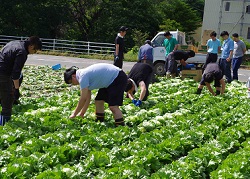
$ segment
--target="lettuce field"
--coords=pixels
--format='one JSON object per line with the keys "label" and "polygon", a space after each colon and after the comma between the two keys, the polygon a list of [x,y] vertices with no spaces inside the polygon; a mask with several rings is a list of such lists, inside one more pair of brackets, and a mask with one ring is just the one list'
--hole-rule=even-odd
{"label": "lettuce field", "polygon": [[100,179],[145,179],[149,178],[156,179],[174,178],[179,179],[190,179],[209,178],[214,179],[235,178],[239,179],[250,178],[250,102],[247,98],[245,84],[238,82],[233,82],[226,86],[226,94],[219,96],[212,96],[205,87],[200,96],[195,94],[198,83],[190,79],[183,80],[159,78],[159,81],[150,86],[150,95],[140,108],[134,106],[128,98],[124,98],[124,105],[121,107],[127,127],[115,127],[112,114],[107,105],[105,109],[106,114],[104,123],[95,123],[95,112],[94,99],[96,91],[92,92],[92,100],[89,108],[84,118],[77,117],[73,119],[68,118],[77,105],[80,93],[79,86],[70,87],[63,82],[63,70],[54,71],[48,66],[35,67],[26,65],[24,69],[24,81],[21,88],[21,104],[13,107],[12,121],[0,128],[0,179],[7,179],[62,179],[72,178],[77,179],[93,178]]}

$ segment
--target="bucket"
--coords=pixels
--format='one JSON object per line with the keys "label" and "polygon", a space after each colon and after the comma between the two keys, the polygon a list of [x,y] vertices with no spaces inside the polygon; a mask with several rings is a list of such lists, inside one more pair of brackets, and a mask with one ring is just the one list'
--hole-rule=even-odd
{"label": "bucket", "polygon": [[53,66],[52,65],[52,70],[57,70],[61,69],[61,64],[57,64]]}

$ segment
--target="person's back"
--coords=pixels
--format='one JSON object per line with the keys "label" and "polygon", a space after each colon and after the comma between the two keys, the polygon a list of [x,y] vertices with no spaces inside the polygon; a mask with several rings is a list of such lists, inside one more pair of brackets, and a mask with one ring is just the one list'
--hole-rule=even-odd
{"label": "person's back", "polygon": [[0,74],[3,75],[11,75],[14,65],[14,61],[16,60],[17,56],[22,56],[23,64],[27,59],[27,57],[28,53],[26,48],[25,47],[25,42],[23,41],[12,41],[8,43],[1,49],[0,54]]}
{"label": "person's back", "polygon": [[153,47],[148,44],[144,44],[146,45],[141,46],[139,50],[138,57],[138,61],[147,60],[149,60],[153,62]]}
{"label": "person's back", "polygon": [[113,81],[118,75],[121,70],[121,69],[113,65],[105,63],[97,63],[99,64],[94,64],[84,69],[81,69],[77,70],[76,74],[77,78],[79,81],[81,89],[88,87],[90,90],[95,89],[104,88],[110,85]]}
{"label": "person's back", "polygon": [[204,74],[209,73],[217,72],[221,72],[221,70],[218,64],[216,63],[211,63],[207,64],[207,67],[205,69]]}
{"label": "person's back", "polygon": [[145,63],[136,63],[132,68],[129,73],[128,76],[128,78],[132,78],[135,82],[138,85],[140,81],[146,81],[149,76],[153,71],[152,67],[149,65]]}

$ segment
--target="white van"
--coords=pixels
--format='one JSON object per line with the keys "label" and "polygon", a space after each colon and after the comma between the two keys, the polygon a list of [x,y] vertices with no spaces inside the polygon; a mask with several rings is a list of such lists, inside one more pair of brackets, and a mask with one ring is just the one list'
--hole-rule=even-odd
{"label": "white van", "polygon": [[[166,51],[164,45],[163,47],[163,43],[166,38],[164,35],[165,32],[159,32],[151,41],[151,43],[154,49],[153,52],[154,60],[153,64],[154,62],[155,73],[160,76],[165,75],[165,67],[164,69],[165,63],[165,55]],[[186,42],[185,37],[185,33],[177,30],[178,31],[170,31],[170,32],[174,38],[176,38],[179,44],[182,45],[187,45]],[[200,54],[199,57],[197,54],[196,57],[189,58],[187,61],[189,63],[200,64],[204,64],[205,62],[205,55]]]}

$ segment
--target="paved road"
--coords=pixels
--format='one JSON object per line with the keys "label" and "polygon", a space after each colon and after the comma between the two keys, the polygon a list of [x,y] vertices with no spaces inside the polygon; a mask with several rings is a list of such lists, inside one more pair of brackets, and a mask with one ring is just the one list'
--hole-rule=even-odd
{"label": "paved road", "polygon": [[[28,61],[27,59],[26,65],[47,65],[52,66],[59,63],[62,64],[60,65],[67,68],[72,66],[76,66],[80,68],[83,68],[91,65],[97,63],[108,63],[112,64],[113,62],[109,60],[102,60],[92,59],[78,58],[72,57],[58,56],[46,55],[34,54],[28,56]],[[250,70],[239,69],[239,80],[243,82],[246,82],[250,76]],[[130,70],[135,63],[136,62],[124,62],[123,69],[126,72],[130,71]]]}

